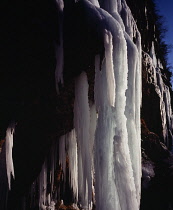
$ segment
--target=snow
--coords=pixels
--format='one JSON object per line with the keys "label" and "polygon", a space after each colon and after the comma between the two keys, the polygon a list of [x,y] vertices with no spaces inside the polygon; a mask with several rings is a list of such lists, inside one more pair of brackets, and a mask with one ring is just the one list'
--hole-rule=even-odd
{"label": "snow", "polygon": [[13,137],[15,129],[15,126],[13,122],[7,129],[6,134],[5,144],[6,146],[6,168],[7,172],[8,182],[9,189],[11,189],[11,175],[12,175],[14,179],[14,170],[13,159],[12,155],[13,143]]}

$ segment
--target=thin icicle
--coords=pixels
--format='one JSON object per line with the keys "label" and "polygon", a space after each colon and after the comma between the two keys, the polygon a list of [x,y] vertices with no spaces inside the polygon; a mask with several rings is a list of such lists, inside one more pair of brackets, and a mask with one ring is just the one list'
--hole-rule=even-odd
{"label": "thin icicle", "polygon": [[65,182],[66,180],[66,136],[64,135],[60,137],[59,142],[59,164],[61,165],[63,172],[63,176]]}
{"label": "thin icicle", "polygon": [[40,210],[46,210],[46,201],[47,185],[47,166],[46,162],[45,162],[42,167],[42,168],[39,178],[39,206]]}
{"label": "thin icicle", "polygon": [[13,141],[13,137],[15,129],[15,127],[14,123],[12,124],[7,128],[6,135],[6,142],[5,140],[6,148],[6,163],[7,173],[8,181],[9,189],[11,189],[11,175],[12,175],[14,179],[14,175],[15,177],[14,172],[13,157],[12,157]]}
{"label": "thin icicle", "polygon": [[67,135],[67,139],[66,137],[67,142],[66,142],[68,146],[68,150],[69,164],[70,182],[71,187],[73,190],[73,194],[77,203],[78,199],[78,167],[77,144],[76,133],[74,129],[69,133]]}
{"label": "thin icicle", "polygon": [[111,107],[112,106],[114,106],[115,102],[115,78],[114,74],[113,57],[113,48],[112,39],[112,35],[109,31],[105,30],[104,44],[105,50],[105,56],[106,62],[105,60],[106,68],[106,73],[108,88],[108,95]]}

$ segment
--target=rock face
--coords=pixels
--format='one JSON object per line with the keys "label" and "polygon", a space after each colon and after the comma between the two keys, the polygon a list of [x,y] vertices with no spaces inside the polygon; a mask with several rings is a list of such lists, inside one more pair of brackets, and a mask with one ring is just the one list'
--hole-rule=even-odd
{"label": "rock face", "polygon": [[[2,3],[3,39],[1,50],[3,55],[0,82],[0,94],[1,98],[0,109],[0,131],[1,139],[5,139],[5,133],[11,122],[15,122],[14,147],[10,151],[13,155],[14,171],[15,175],[11,182],[11,190],[8,190],[8,180],[6,176],[6,165],[5,148],[6,142],[2,141],[0,159],[0,209],[5,210],[67,209],[130,210],[169,210],[173,209],[171,190],[173,186],[173,157],[169,150],[172,150],[172,138],[173,123],[171,101],[171,87],[169,81],[169,75],[166,71],[163,56],[160,56],[159,45],[155,38],[158,34],[155,24],[156,19],[152,18],[153,6],[152,1],[120,0],[56,0],[44,1],[37,0],[25,2]],[[142,83],[141,134],[140,134],[141,79]],[[142,184],[141,181],[141,138],[142,140]],[[141,187],[142,193],[140,198]]]}
{"label": "rock face", "polygon": [[151,54],[151,56],[145,53],[143,53],[143,91],[142,114],[142,118],[144,118],[148,126],[149,130],[155,133],[159,136],[161,141],[171,150],[172,148],[172,142],[173,138],[172,133],[173,124],[170,92],[171,90],[170,86],[167,86],[164,81],[167,81],[168,79],[164,73],[163,68],[164,67],[160,65],[159,60],[156,59],[155,54]]}
{"label": "rock face", "polygon": [[170,195],[172,190],[173,180],[172,182],[173,176],[173,170],[172,172],[173,164],[173,156],[172,154],[162,142],[161,144],[159,137],[154,133],[149,131],[143,119],[142,121],[142,146],[143,150],[142,155],[142,188],[141,205],[140,209],[144,210],[157,209],[161,210],[166,209],[172,209],[173,205],[171,196]]}

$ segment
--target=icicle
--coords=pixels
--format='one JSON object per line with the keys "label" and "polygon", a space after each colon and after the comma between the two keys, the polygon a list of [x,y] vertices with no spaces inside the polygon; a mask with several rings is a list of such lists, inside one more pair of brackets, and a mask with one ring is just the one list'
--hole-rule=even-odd
{"label": "icicle", "polygon": [[46,201],[47,185],[47,166],[46,162],[45,162],[42,167],[42,168],[39,178],[39,206],[40,210],[46,210]]}
{"label": "icicle", "polygon": [[157,65],[157,59],[155,53],[154,42],[152,42],[152,46],[150,51],[150,55],[153,60],[153,64],[156,69]]}
{"label": "icicle", "polygon": [[79,201],[81,201],[82,208],[87,209],[88,209],[92,199],[92,187],[91,166],[91,160],[89,148],[88,143],[89,145],[89,135],[90,119],[90,115],[88,99],[88,86],[87,77],[86,73],[83,72],[76,80],[75,85],[75,93],[74,114],[74,126],[76,131],[78,146],[78,175],[79,185],[78,183],[79,189]]}
{"label": "icicle", "polygon": [[70,180],[71,187],[73,190],[73,194],[76,200],[77,203],[78,199],[78,163],[77,150],[77,146],[76,133],[74,129],[68,134],[67,135],[67,141],[68,149],[69,165]]}
{"label": "icicle", "polygon": [[52,147],[50,151],[51,159],[50,157],[51,162],[50,175],[51,193],[50,196],[51,201],[54,200],[56,200],[56,198],[54,194],[55,194],[54,189],[55,174],[57,162],[57,142],[55,142],[57,141],[53,142]]}
{"label": "icicle", "polygon": [[14,123],[12,124],[8,127],[8,128],[6,132],[6,139],[5,143],[6,147],[6,161],[7,175],[8,179],[9,189],[11,189],[11,175],[12,175],[14,179],[14,168],[12,155],[13,143],[13,138],[15,127]]}
{"label": "icicle", "polygon": [[95,135],[97,123],[97,117],[96,108],[95,104],[90,103],[93,105],[90,105],[90,144],[89,142],[90,149],[91,155],[90,153],[91,161],[91,166],[92,182],[92,188],[93,200],[94,205],[95,203],[95,195],[94,178],[95,173],[94,162],[94,156],[95,152],[94,149],[95,139]]}
{"label": "icicle", "polygon": [[[98,112],[98,117],[96,133],[95,146],[95,177],[96,185],[95,183],[96,203],[96,209],[103,209],[103,210],[107,209],[111,210],[116,209],[120,209],[120,207],[117,189],[115,185],[114,178],[113,151],[113,144],[114,130],[113,117],[111,107],[106,105],[107,98],[107,94],[105,90],[107,86],[105,86],[106,76],[105,71],[101,72],[100,71],[97,65],[96,66],[95,89],[95,93]],[[105,105],[98,103],[103,100],[105,101]],[[98,55],[96,58],[96,64],[98,59]],[[99,84],[100,89],[97,88]],[[102,100],[99,99],[102,98]]]}
{"label": "icicle", "polygon": [[140,197],[141,175],[141,160],[140,149],[141,145],[140,144],[141,140],[140,131],[140,116],[141,94],[141,82],[140,84],[141,76],[140,78],[141,72],[141,67],[140,62],[141,64],[140,55],[139,57],[140,52],[127,35],[126,37],[128,53],[128,87],[126,93],[126,109],[125,113],[127,120],[127,121],[128,143],[130,151],[130,155],[132,163],[133,173],[134,178],[135,182],[138,204],[140,204]]}
{"label": "icicle", "polygon": [[94,150],[93,152],[94,146],[95,134],[97,123],[97,118],[96,107],[94,103],[93,105],[91,101],[92,106],[91,104],[90,107],[90,142],[89,144],[90,148],[90,152],[91,152],[90,156],[93,156],[93,154]]}
{"label": "icicle", "polygon": [[59,142],[59,165],[60,163],[63,171],[63,176],[65,182],[66,180],[66,143],[65,139],[66,141],[66,136],[64,135],[60,137]]}
{"label": "icicle", "polygon": [[[121,30],[119,28],[119,34],[113,34],[114,39],[113,43],[114,49],[114,68],[116,88],[115,108],[114,113],[115,118],[114,119],[115,124],[114,147],[114,163],[115,181],[118,191],[120,205],[122,209],[138,209],[139,205],[137,202],[136,188],[135,187],[131,160],[128,142],[127,128],[126,125],[127,120],[125,115],[124,115],[126,103],[127,103],[126,99],[127,79],[128,68],[127,61],[128,63],[127,56],[127,44],[124,36]],[[117,48],[117,43],[119,44]]]}
{"label": "icicle", "polygon": [[[141,94],[141,39],[134,20],[125,0],[110,0],[102,2],[102,6],[106,11],[100,8],[97,0],[83,0],[81,3],[89,17],[96,17],[96,22],[100,23],[97,31],[103,34],[103,39],[105,51],[105,58],[100,62],[100,55],[95,55],[95,73],[94,96],[94,104],[88,102],[88,84],[86,72],[81,73],[75,81],[74,123],[74,129],[60,138],[58,142],[59,146],[59,162],[62,167],[64,175],[64,182],[69,181],[75,199],[83,210],[88,210],[92,209],[93,201],[96,202],[96,209],[99,210],[138,210],[140,202],[141,155],[140,152],[140,116]],[[45,187],[45,179],[44,172],[47,173],[47,168],[44,164],[40,178],[41,179],[40,190],[43,196],[40,196],[40,205],[42,208],[51,206],[52,194],[44,194],[49,193]],[[63,64],[63,48],[62,44],[62,38],[57,52],[59,59],[56,71],[56,82],[63,82],[62,74]],[[70,180],[66,180],[66,158],[68,156]],[[170,114],[169,99],[166,103],[166,112]],[[62,1],[57,1],[62,15]],[[53,182],[54,178],[52,174],[47,180]],[[51,172],[53,173],[55,164],[53,161]],[[158,80],[155,75],[154,80]],[[95,186],[95,193],[93,187],[93,186]],[[51,190],[53,190],[53,184]]]}
{"label": "icicle", "polygon": [[106,68],[106,72],[108,88],[108,95],[111,107],[112,106],[114,106],[115,100],[115,78],[114,74],[113,59],[113,52],[112,37],[111,33],[109,31],[105,30],[105,37],[104,41],[105,53],[105,57],[106,61],[105,62]]}

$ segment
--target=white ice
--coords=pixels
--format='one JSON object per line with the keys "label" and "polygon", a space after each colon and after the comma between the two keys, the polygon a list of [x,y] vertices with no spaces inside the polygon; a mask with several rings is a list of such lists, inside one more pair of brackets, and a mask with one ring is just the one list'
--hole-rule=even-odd
{"label": "white ice", "polygon": [[77,148],[77,144],[76,133],[74,129],[69,133],[67,135],[66,142],[67,146],[67,150],[69,161],[69,165],[70,183],[71,187],[73,190],[73,194],[77,203],[78,199],[78,158],[77,153],[78,155]]}
{"label": "white ice", "polygon": [[87,77],[86,73],[83,72],[77,79],[76,77],[75,86],[75,92],[74,113],[74,127],[76,131],[78,147],[78,175],[79,197],[79,202],[81,202],[82,208],[86,209],[90,206],[92,199],[92,184],[91,167],[92,161],[91,161],[89,141],[90,136],[89,132],[90,126],[90,111],[88,99],[88,84]]}
{"label": "white ice", "polygon": [[8,184],[10,190],[11,188],[11,175],[12,175],[14,179],[14,170],[13,159],[12,155],[13,143],[13,137],[15,129],[15,126],[13,122],[7,129],[6,134],[5,144],[6,146],[6,168],[7,172]]}
{"label": "white ice", "polygon": [[[70,132],[65,134],[58,140],[59,152],[59,164],[61,164],[64,176],[64,181],[70,183],[75,198],[81,208],[85,210],[92,209],[93,202],[95,202],[97,210],[138,210],[140,205],[141,157],[140,141],[141,143],[140,126],[141,86],[141,38],[135,22],[130,10],[125,0],[112,0],[102,1],[103,10],[100,8],[97,0],[84,0],[80,2],[85,6],[86,14],[91,17],[92,15],[97,17],[99,25],[99,33],[102,33],[105,52],[103,61],[100,55],[95,55],[94,102],[89,102],[88,92],[89,88],[87,74],[83,71],[75,80],[74,120],[74,129]],[[60,61],[57,60],[56,78],[57,84],[63,81],[63,47],[61,38],[57,51],[57,56]],[[40,205],[46,206],[52,200],[51,194],[45,199],[44,187],[45,177],[44,172],[48,169],[44,164],[41,174],[41,180],[40,189],[42,193],[40,197]],[[69,161],[70,180],[66,180],[66,162],[67,156]],[[166,106],[165,112],[170,113],[170,107]],[[62,1],[58,1],[59,7],[63,8]],[[52,173],[54,170],[55,160],[52,166]],[[154,53],[152,50],[151,54],[154,59]],[[168,95],[168,99],[165,103],[170,103]],[[61,15],[64,9],[60,9]],[[52,183],[55,177],[51,177]],[[156,80],[156,72],[154,78]]]}

